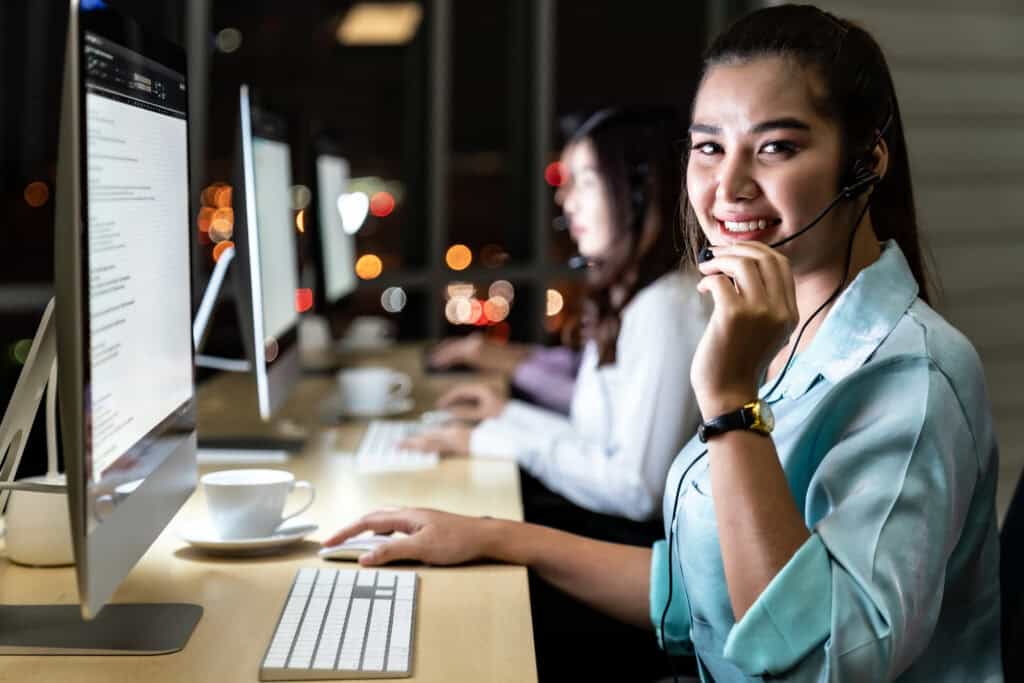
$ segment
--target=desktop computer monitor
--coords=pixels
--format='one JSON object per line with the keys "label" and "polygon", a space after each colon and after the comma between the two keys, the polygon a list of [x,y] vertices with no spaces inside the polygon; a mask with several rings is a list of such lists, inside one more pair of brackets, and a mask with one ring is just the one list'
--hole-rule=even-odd
{"label": "desktop computer monitor", "polygon": [[237,262],[233,265],[236,297],[244,347],[255,376],[259,415],[266,422],[285,400],[301,374],[298,345],[299,314],[296,305],[296,292],[299,286],[297,232],[291,201],[291,155],[283,119],[255,106],[249,87],[244,85],[239,89],[239,109],[235,191],[238,198],[234,234]]}
{"label": "desktop computer monitor", "polygon": [[356,251],[354,235],[347,230],[342,217],[342,196],[346,193],[350,175],[348,161],[338,153],[338,146],[322,140],[317,146],[315,158],[315,222],[308,233],[311,237],[315,268],[314,302],[316,311],[321,315],[325,315],[356,289],[355,258]]}
{"label": "desktop computer monitor", "polygon": [[[81,617],[95,621],[57,624],[44,614],[79,612],[79,607],[37,606],[22,607],[62,633],[86,633],[71,650],[90,650],[82,641],[99,634],[104,621],[115,631],[161,631],[175,627],[162,619],[180,620],[157,605],[139,607],[130,621],[112,607],[101,610],[120,583],[196,488],[196,432],[191,325],[188,129],[186,59],[182,49],[149,33],[96,0],[71,0],[67,34],[58,159],[55,240],[56,348],[58,372],[60,426]],[[197,606],[193,608],[185,639],[201,612]],[[23,637],[43,637],[44,627],[38,633],[22,628]]]}

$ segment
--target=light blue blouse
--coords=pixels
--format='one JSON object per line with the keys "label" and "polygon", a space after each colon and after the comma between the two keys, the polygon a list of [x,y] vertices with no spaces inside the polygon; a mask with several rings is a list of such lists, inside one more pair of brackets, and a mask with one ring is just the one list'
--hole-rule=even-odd
{"label": "light blue blouse", "polygon": [[[739,622],[734,621],[721,558],[707,455],[696,437],[685,446],[670,470],[664,505],[667,538],[679,479],[690,464],[679,498],[670,565],[666,541],[655,544],[651,572],[650,613],[659,638],[673,653],[697,652],[704,679],[721,683],[767,679],[791,681],[1001,681],[998,546],[995,495],[998,469],[996,444],[980,360],[968,340],[917,297],[918,288],[899,246],[888,241],[879,260],[861,272],[836,302],[810,346],[799,356],[771,398],[766,384],[759,393],[771,403],[777,421],[772,436],[793,496],[812,534]],[[659,628],[667,597],[669,566],[673,573],[673,594],[663,638]]]}

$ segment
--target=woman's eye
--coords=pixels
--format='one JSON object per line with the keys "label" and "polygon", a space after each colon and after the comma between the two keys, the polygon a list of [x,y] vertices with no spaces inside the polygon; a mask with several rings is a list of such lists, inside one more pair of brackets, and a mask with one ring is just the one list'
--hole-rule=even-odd
{"label": "woman's eye", "polygon": [[773,141],[767,143],[761,147],[761,152],[770,155],[791,155],[797,151],[796,146],[791,143],[783,141]]}
{"label": "woman's eye", "polygon": [[717,144],[712,142],[696,142],[691,145],[691,150],[703,155],[712,155],[721,151],[721,147]]}

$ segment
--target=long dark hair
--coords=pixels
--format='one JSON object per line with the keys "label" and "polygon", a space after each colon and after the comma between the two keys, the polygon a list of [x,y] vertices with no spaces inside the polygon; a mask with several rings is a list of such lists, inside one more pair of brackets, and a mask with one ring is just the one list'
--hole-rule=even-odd
{"label": "long dark hair", "polygon": [[[819,76],[825,94],[815,102],[822,114],[838,122],[841,132],[842,168],[849,169],[858,161],[869,157],[877,135],[882,131],[889,150],[889,164],[884,178],[875,188],[871,197],[871,217],[876,235],[880,240],[895,239],[905,256],[919,287],[921,299],[929,300],[929,276],[925,266],[917,222],[905,135],[890,71],[880,47],[870,34],[861,27],[810,5],[783,5],[755,11],[739,19],[713,42],[704,55],[703,75],[716,65],[735,63],[765,57],[783,57]],[[702,232],[687,197],[685,186],[681,203],[685,258],[692,262],[703,240]],[[850,178],[848,170],[839,177],[841,185]]]}
{"label": "long dark hair", "polygon": [[592,340],[597,344],[599,365],[614,363],[623,309],[641,289],[678,266],[680,258],[673,239],[681,182],[681,170],[678,151],[683,135],[679,114],[667,107],[651,107],[642,109],[611,109],[598,112],[585,121],[569,140],[566,147],[588,140],[593,147],[598,171],[609,199],[613,225],[613,239],[609,251],[591,264],[587,273],[587,286],[581,320],[567,327],[570,337]]}

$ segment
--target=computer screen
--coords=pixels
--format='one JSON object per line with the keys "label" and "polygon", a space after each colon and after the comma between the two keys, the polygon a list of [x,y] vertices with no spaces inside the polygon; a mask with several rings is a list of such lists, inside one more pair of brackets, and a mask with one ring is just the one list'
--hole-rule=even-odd
{"label": "computer screen", "polygon": [[255,105],[249,88],[243,84],[239,91],[239,126],[235,186],[240,210],[235,213],[234,238],[238,262],[232,265],[235,274],[236,298],[244,345],[255,375],[259,415],[268,422],[278,407],[284,402],[301,373],[298,349],[298,331],[299,315],[296,304],[296,292],[299,285],[297,230],[291,200],[292,183],[291,156],[284,119]]}
{"label": "computer screen", "polygon": [[88,281],[90,453],[91,479],[100,483],[105,473],[134,470],[124,461],[138,455],[144,437],[193,398],[192,339],[182,332],[190,327],[188,180],[185,78],[87,29],[84,34]]}
{"label": "computer screen", "polygon": [[60,414],[77,575],[83,615],[93,617],[195,488],[197,473],[191,325],[189,188],[186,66],[184,52],[99,3],[71,4],[62,100],[55,235],[55,274]]}
{"label": "computer screen", "polygon": [[256,203],[260,249],[259,257],[263,282],[262,304],[266,337],[277,339],[297,324],[299,316],[295,303],[295,293],[298,287],[297,254],[294,222],[290,196],[292,181],[290,148],[285,142],[253,136],[253,155],[255,170]]}
{"label": "computer screen", "polygon": [[349,178],[349,164],[345,158],[321,153],[316,160],[317,198],[319,251],[320,257],[317,266],[322,272],[323,301],[327,306],[333,305],[356,289],[357,282],[354,268],[355,254],[354,237],[344,229],[339,200],[346,191]]}

